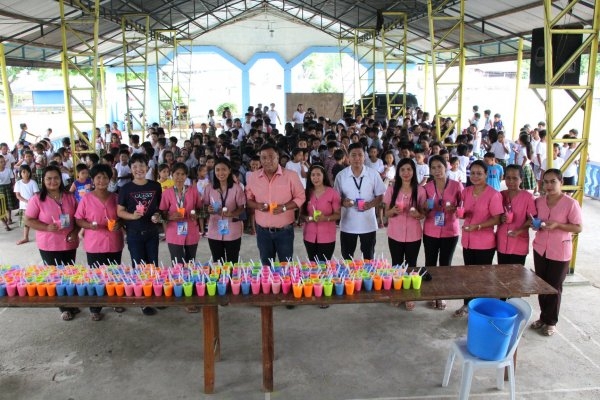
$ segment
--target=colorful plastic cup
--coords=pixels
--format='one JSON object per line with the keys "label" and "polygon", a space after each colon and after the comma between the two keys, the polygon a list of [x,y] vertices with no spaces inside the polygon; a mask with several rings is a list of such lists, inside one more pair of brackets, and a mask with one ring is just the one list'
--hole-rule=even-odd
{"label": "colorful plastic cup", "polygon": [[241,290],[243,295],[248,295],[250,292],[251,286],[250,281],[245,280],[247,281],[241,281]]}
{"label": "colorful plastic cup", "polygon": [[344,283],[340,281],[341,282],[335,282],[334,284],[335,292],[337,296],[342,296],[344,293]]}
{"label": "colorful plastic cup", "polygon": [[363,279],[363,286],[366,292],[367,291],[372,291],[373,289],[373,278],[369,276],[370,277],[364,278]]}
{"label": "colorful plastic cup", "polygon": [[292,286],[293,294],[294,298],[301,298],[303,294],[303,286],[301,283],[297,283]]}
{"label": "colorful plastic cup", "polygon": [[427,201],[427,207],[430,211],[431,210],[434,208],[434,199],[432,198],[428,198]]}
{"label": "colorful plastic cup", "polygon": [[532,218],[532,225],[535,229],[539,229],[541,228],[542,220],[539,218],[536,217]]}
{"label": "colorful plastic cup", "polygon": [[0,285],[0,297],[2,297],[6,296],[6,284],[2,283]]}
{"label": "colorful plastic cup", "polygon": [[279,278],[278,280],[274,280],[271,284],[271,289],[273,294],[279,294],[281,290],[282,284],[282,282]]}
{"label": "colorful plastic cup", "polygon": [[409,275],[403,275],[402,279],[403,281],[403,289],[410,289],[411,283],[411,276]]}
{"label": "colorful plastic cup", "polygon": [[142,203],[138,203],[136,206],[136,211],[139,213],[144,214],[145,212],[145,207]]}
{"label": "colorful plastic cup", "polygon": [[185,216],[185,208],[183,207],[177,207],[177,211],[180,216],[183,217]]}
{"label": "colorful plastic cup", "polygon": [[116,286],[115,282],[107,282],[105,286],[106,292],[109,297],[111,297],[115,295],[115,286]]}
{"label": "colorful plastic cup", "polygon": [[120,296],[121,297],[125,295],[125,284],[122,282],[115,282],[115,292],[116,296]]}
{"label": "colorful plastic cup", "polygon": [[163,285],[163,292],[165,297],[172,297],[173,295],[173,286],[171,282],[164,282]]}
{"label": "colorful plastic cup", "polygon": [[267,279],[262,279],[261,282],[262,292],[265,294],[269,294],[271,291],[271,282]]}
{"label": "colorful plastic cup", "polygon": [[415,274],[411,275],[411,280],[413,289],[417,290],[421,290],[420,289],[422,281],[422,276],[418,274]]}
{"label": "colorful plastic cup", "polygon": [[184,296],[187,297],[191,297],[193,293],[193,283],[191,282],[184,282],[183,284],[183,288]]}
{"label": "colorful plastic cup", "polygon": [[95,284],[93,283],[88,283],[84,286],[86,286],[87,295],[90,296],[95,296]]}
{"label": "colorful plastic cup", "polygon": [[308,298],[311,298],[313,294],[313,288],[314,286],[312,282],[307,282],[303,285],[304,291],[304,296]]}
{"label": "colorful plastic cup", "polygon": [[116,226],[116,220],[114,219],[107,219],[107,227],[109,231],[114,231],[114,230]]}
{"label": "colorful plastic cup", "polygon": [[465,208],[461,206],[456,208],[456,214],[458,218],[464,218]]}
{"label": "colorful plastic cup", "polygon": [[291,289],[292,283],[290,279],[284,279],[282,283],[282,292],[283,294],[287,294],[290,293]]}
{"label": "colorful plastic cup", "polygon": [[365,201],[364,199],[358,198],[355,201],[356,206],[358,211],[364,211]]}
{"label": "colorful plastic cup", "polygon": [[152,295],[153,290],[153,286],[151,282],[144,282],[142,286],[143,290],[143,293],[144,297],[151,297]]}
{"label": "colorful plastic cup", "polygon": [[402,276],[393,276],[393,286],[394,290],[398,290],[402,289],[402,285],[403,279],[402,281]]}
{"label": "colorful plastic cup", "polygon": [[153,282],[152,284],[154,296],[159,297],[163,295],[163,284],[159,282]]}
{"label": "colorful plastic cup", "polygon": [[274,209],[276,209],[278,205],[276,202],[272,202],[270,203],[269,204],[269,212],[272,213],[273,213]]}
{"label": "colorful plastic cup", "polygon": [[393,281],[392,278],[392,276],[388,275],[382,277],[383,281],[383,289],[386,290],[391,290]]}
{"label": "colorful plastic cup", "polygon": [[256,295],[260,293],[260,289],[261,283],[257,278],[253,278],[251,281],[251,290],[253,295]]}
{"label": "colorful plastic cup", "polygon": [[17,287],[16,283],[7,283],[6,286],[6,292],[9,297],[13,297],[16,296],[17,292]]}
{"label": "colorful plastic cup", "polygon": [[205,296],[206,292],[206,285],[203,281],[195,283],[196,292],[197,296],[201,297]]}
{"label": "colorful plastic cup", "polygon": [[136,283],[133,288],[135,297],[143,297],[143,288],[141,283]]}
{"label": "colorful plastic cup", "polygon": [[209,296],[214,296],[216,295],[217,287],[217,283],[213,281],[210,281],[206,283],[206,290]]}
{"label": "colorful plastic cup", "polygon": [[352,279],[346,279],[344,283],[346,294],[347,295],[352,295],[354,294],[355,286],[355,281]]}
{"label": "colorful plastic cup", "polygon": [[37,295],[41,297],[45,297],[46,295],[46,284],[44,283],[38,283],[36,286],[37,291]]}
{"label": "colorful plastic cup", "polygon": [[131,283],[129,284],[124,285],[124,291],[126,296],[129,297],[133,297],[135,293],[135,285]]}
{"label": "colorful plastic cup", "polygon": [[231,284],[232,294],[234,295],[238,295],[240,294],[241,286],[241,282],[240,280],[236,278],[231,280]]}
{"label": "colorful plastic cup", "polygon": [[174,283],[173,290],[174,296],[179,298],[183,296],[183,285],[180,283],[176,283],[175,285]]}
{"label": "colorful plastic cup", "polygon": [[319,282],[313,284],[313,292],[315,297],[321,297],[323,294],[323,283]]}
{"label": "colorful plastic cup", "polygon": [[363,279],[360,277],[356,277],[358,278],[354,278],[354,288],[355,292],[357,292],[361,291],[362,287],[362,285]]}
{"label": "colorful plastic cup", "polygon": [[513,222],[514,218],[514,213],[511,211],[507,211],[505,214],[505,218],[506,218],[505,222],[509,224]]}
{"label": "colorful plastic cup", "polygon": [[98,283],[94,285],[96,296],[100,296],[100,297],[104,296],[105,292],[106,285],[103,283]]}
{"label": "colorful plastic cup", "polygon": [[375,275],[373,278],[373,283],[374,289],[375,291],[379,291],[381,290],[383,285],[383,281],[382,276],[378,275]]}
{"label": "colorful plastic cup", "polygon": [[86,296],[86,284],[78,284],[74,285],[76,286],[77,295],[80,296]]}
{"label": "colorful plastic cup", "polygon": [[67,296],[74,296],[76,291],[76,285],[72,283],[70,283],[65,285]]}
{"label": "colorful plastic cup", "polygon": [[56,295],[56,283],[54,282],[48,282],[50,283],[46,283],[46,290],[47,296],[51,297],[55,297]]}
{"label": "colorful plastic cup", "polygon": [[19,282],[17,285],[17,290],[19,297],[23,297],[27,296],[27,284],[25,283]]}
{"label": "colorful plastic cup", "polygon": [[223,296],[226,294],[227,290],[227,285],[226,281],[218,281],[217,284],[217,292],[219,296]]}

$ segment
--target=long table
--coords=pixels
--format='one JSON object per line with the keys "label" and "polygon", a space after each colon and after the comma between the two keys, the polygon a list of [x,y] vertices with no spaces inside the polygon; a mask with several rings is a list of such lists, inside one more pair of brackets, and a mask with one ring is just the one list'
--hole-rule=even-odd
{"label": "long table", "polygon": [[526,297],[537,294],[557,294],[556,290],[529,270],[520,265],[503,265],[437,267],[428,269],[432,277],[432,281],[423,281],[420,290],[387,290],[366,292],[362,291],[349,295],[295,299],[291,293],[287,294],[233,295],[229,293],[225,296],[183,297],[77,297],[0,297],[0,307],[98,307],[188,306],[193,305],[202,306],[204,339],[204,393],[209,394],[214,393],[215,373],[215,361],[220,360],[220,343],[218,305],[243,306],[256,306],[261,307],[263,390],[267,392],[273,392],[274,344],[273,321],[273,307],[287,305],[319,305],[377,303],[393,303],[411,301],[420,301],[485,297],[499,298]]}

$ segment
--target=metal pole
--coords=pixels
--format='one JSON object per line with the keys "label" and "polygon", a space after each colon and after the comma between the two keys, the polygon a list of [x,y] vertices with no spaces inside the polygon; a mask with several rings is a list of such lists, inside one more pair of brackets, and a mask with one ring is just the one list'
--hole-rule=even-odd
{"label": "metal pole", "polygon": [[513,141],[516,141],[518,132],[517,125],[519,106],[521,79],[522,62],[523,54],[523,39],[519,38],[518,42],[517,65],[516,77],[515,94],[514,102],[513,121],[513,126],[512,137]]}
{"label": "metal pole", "polygon": [[12,108],[10,98],[10,93],[7,73],[6,64],[5,54],[4,49],[4,44],[0,43],[0,63],[2,83],[3,85],[4,99],[6,110],[8,127],[10,132],[11,140],[13,142],[15,141],[14,137],[14,133],[12,119]]}

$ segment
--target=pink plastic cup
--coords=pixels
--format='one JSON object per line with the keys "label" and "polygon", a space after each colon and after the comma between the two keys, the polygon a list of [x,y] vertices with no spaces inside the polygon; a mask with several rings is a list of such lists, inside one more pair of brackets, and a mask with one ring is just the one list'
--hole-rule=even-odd
{"label": "pink plastic cup", "polygon": [[313,284],[313,293],[315,297],[321,297],[323,293],[323,284],[320,282]]}
{"label": "pink plastic cup", "polygon": [[464,214],[465,210],[464,207],[457,207],[456,210],[456,214],[458,218],[464,218]]}
{"label": "pink plastic cup", "polygon": [[241,285],[241,281],[238,279],[232,279],[231,284],[232,294],[235,295],[239,295],[240,293]]}
{"label": "pink plastic cup", "polygon": [[6,288],[7,294],[9,297],[14,297],[17,293],[17,285],[14,283],[8,283],[10,284],[6,284]]}
{"label": "pink plastic cup", "polygon": [[508,224],[512,223],[514,218],[514,213],[512,211],[508,211],[505,213],[506,223]]}
{"label": "pink plastic cup", "polygon": [[252,279],[251,282],[251,288],[252,294],[256,295],[260,293],[261,282],[257,279]]}
{"label": "pink plastic cup", "polygon": [[362,278],[355,278],[354,281],[355,282],[354,289],[357,292],[361,291],[362,285]]}
{"label": "pink plastic cup", "polygon": [[17,290],[18,294],[20,297],[24,297],[27,296],[26,284],[21,282],[17,284]]}
{"label": "pink plastic cup", "polygon": [[134,293],[134,284],[126,284],[124,290],[125,288],[125,295],[128,297],[133,297]]}
{"label": "pink plastic cup", "polygon": [[263,279],[261,282],[262,292],[265,294],[269,294],[271,291],[271,282],[267,279]]}
{"label": "pink plastic cup", "polygon": [[137,283],[136,285],[135,283],[133,290],[134,288],[134,293],[135,297],[143,297],[143,286],[141,283]]}
{"label": "pink plastic cup", "polygon": [[[206,290],[206,286],[204,282],[197,282],[195,285],[197,295],[200,297],[205,296]],[[239,291],[239,281],[238,283],[238,293]]]}
{"label": "pink plastic cup", "polygon": [[283,294],[287,294],[290,292],[292,283],[291,280],[287,279],[282,282],[282,292]]}
{"label": "pink plastic cup", "polygon": [[163,292],[163,287],[162,283],[153,282],[153,288],[154,296],[158,296],[156,297],[162,296]]}
{"label": "pink plastic cup", "polygon": [[387,276],[383,276],[383,289],[386,290],[390,290],[392,287],[393,280],[391,275],[385,275]]}
{"label": "pink plastic cup", "polygon": [[274,280],[271,284],[272,293],[274,294],[278,294],[280,293],[282,284],[281,280]]}

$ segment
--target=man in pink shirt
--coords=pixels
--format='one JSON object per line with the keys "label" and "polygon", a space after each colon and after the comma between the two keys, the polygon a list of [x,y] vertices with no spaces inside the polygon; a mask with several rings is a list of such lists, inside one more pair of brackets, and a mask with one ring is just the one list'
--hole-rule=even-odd
{"label": "man in pink shirt", "polygon": [[293,257],[294,232],[293,227],[294,219],[294,209],[301,207],[305,200],[305,192],[298,176],[295,172],[281,168],[279,164],[279,154],[276,145],[267,143],[260,148],[260,160],[263,168],[249,175],[246,189],[247,207],[254,209],[256,226],[257,242],[262,265],[269,265],[270,260],[274,260],[276,255],[281,262]]}

